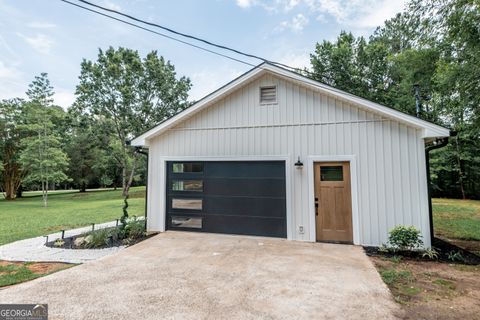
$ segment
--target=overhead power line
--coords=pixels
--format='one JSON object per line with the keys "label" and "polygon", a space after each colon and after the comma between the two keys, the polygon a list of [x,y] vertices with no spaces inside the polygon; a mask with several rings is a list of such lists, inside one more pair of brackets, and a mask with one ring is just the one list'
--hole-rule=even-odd
{"label": "overhead power line", "polygon": [[[132,16],[118,11],[95,4],[85,0],[76,0],[87,5],[125,17],[134,21],[161,29],[179,36],[185,37],[220,49],[229,51],[249,58],[253,58],[263,62],[282,67],[302,76],[307,76],[310,78],[320,82],[335,83],[337,80],[326,74],[318,75],[307,70],[294,67],[278,62],[267,59],[222,45],[217,44],[201,38],[173,30],[173,29],[141,19]],[[125,20],[76,3],[68,0],[59,0],[63,2],[77,7],[126,24],[134,27],[172,40],[228,59],[253,67],[257,67],[257,65],[245,61],[222,53],[217,52],[195,44],[165,34]],[[349,92],[335,88],[335,86],[330,85],[335,89],[351,95],[357,96]],[[383,88],[377,88],[376,90],[387,92],[387,90]],[[319,75],[322,79],[322,81],[318,80]]]}
{"label": "overhead power line", "polygon": [[81,5],[67,0],[59,0],[66,3],[83,9],[103,16],[126,24],[134,27],[169,39],[192,47],[229,59],[250,66],[255,67],[256,65],[236,58],[231,56],[214,51],[182,40],[148,28],[139,25],[101,12]]}
{"label": "overhead power line", "polygon": [[[303,76],[307,76],[318,81],[318,75],[307,70],[294,67],[258,56],[222,45],[191,35],[174,30],[170,28],[129,15],[116,10],[101,6],[85,0],[76,0],[78,1],[92,7],[96,8],[130,19],[134,21],[161,29],[179,36],[198,41],[211,46],[250,58],[256,59],[264,62],[282,67]],[[111,15],[85,6],[68,0],[60,0],[60,1],[108,18],[134,27],[172,40],[206,52],[214,54],[255,68],[257,65],[251,63],[232,56],[214,51],[206,48],[151,29]],[[331,83],[336,80],[327,75],[323,74],[322,73],[321,78]]]}
{"label": "overhead power line", "polygon": [[[278,62],[274,61],[252,54],[248,53],[209,41],[199,37],[180,32],[170,28],[129,15],[114,9],[109,8],[84,0],[76,0],[85,4],[114,14],[119,15],[134,21],[161,29],[176,35],[197,41],[220,49],[229,51],[249,58],[253,58],[264,62],[277,65],[292,70],[298,70],[300,69]],[[151,29],[147,29],[132,23],[97,11],[80,5],[67,0],[59,0],[102,15],[128,24],[148,31],[152,31]],[[196,47],[203,50],[209,50],[202,47],[199,47],[187,42],[185,42],[176,38],[173,38],[174,40]],[[236,61],[246,64],[253,65],[244,61],[238,59]],[[172,38],[164,34],[159,34],[166,37]],[[210,51],[212,53],[219,55],[219,53]],[[237,59],[229,56],[228,56],[229,59]]]}

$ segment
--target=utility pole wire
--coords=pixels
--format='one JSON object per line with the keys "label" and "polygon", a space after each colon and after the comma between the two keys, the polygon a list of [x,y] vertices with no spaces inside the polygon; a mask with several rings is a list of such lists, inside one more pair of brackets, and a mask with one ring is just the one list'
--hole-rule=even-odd
{"label": "utility pole wire", "polygon": [[[140,23],[159,28],[168,32],[187,38],[204,43],[208,45],[213,46],[220,49],[230,51],[234,53],[259,60],[263,62],[280,66],[293,70],[298,70],[300,69],[278,62],[274,61],[252,54],[248,53],[209,41],[201,38],[177,31],[170,28],[129,15],[116,10],[112,9],[84,0],[76,0],[87,5],[109,12],[122,16]],[[99,12],[74,3],[70,1],[66,0],[59,0],[93,12],[101,14],[119,21],[125,22],[125,21]],[[176,40],[189,45],[196,46],[177,39]],[[245,64],[249,64],[244,61],[236,60],[237,61]],[[131,25],[144,28],[131,23],[126,22]],[[215,54],[220,55],[220,54],[215,52]],[[230,57],[230,59],[236,59],[231,57]],[[252,66],[256,65],[250,64]],[[205,48],[202,49],[206,50]]]}
{"label": "utility pole wire", "polygon": [[[243,52],[226,46],[220,45],[198,37],[176,31],[170,28],[138,18],[132,16],[112,9],[95,4],[85,0],[76,0],[87,5],[109,12],[116,14],[141,23],[159,28],[177,35],[198,41],[217,48],[233,52],[234,53],[259,60],[263,62],[285,68],[290,71],[298,74],[302,76],[310,78],[320,82],[330,82],[335,84],[336,80],[326,75],[320,75],[322,79],[321,81],[318,80],[319,75],[309,71],[310,70],[293,67],[279,62],[274,61],[255,55]],[[119,18],[73,2],[68,0],[59,0],[63,2],[106,17],[126,24],[164,37],[181,43],[216,55],[244,64],[253,67],[257,67],[257,65],[211,50],[159,32]]]}
{"label": "utility pole wire", "polygon": [[145,31],[150,32],[177,42],[199,49],[219,56],[253,67],[257,66],[256,65],[224,54],[216,52],[212,50],[190,43],[176,38],[156,31],[127,21],[95,10],[78,4],[67,0],[59,0],[63,2],[80,8],[106,17],[126,24]]}
{"label": "utility pole wire", "polygon": [[77,0],[83,3],[106,11],[114,13],[135,21],[155,27],[162,29],[169,32],[177,35],[204,43],[208,45],[216,47],[220,49],[227,50],[247,57],[256,59],[260,60],[264,62],[278,64],[274,62],[259,56],[247,53],[222,45],[217,44],[207,40],[191,35],[177,31],[167,27],[132,16],[121,12],[116,10],[101,6],[85,0]]}

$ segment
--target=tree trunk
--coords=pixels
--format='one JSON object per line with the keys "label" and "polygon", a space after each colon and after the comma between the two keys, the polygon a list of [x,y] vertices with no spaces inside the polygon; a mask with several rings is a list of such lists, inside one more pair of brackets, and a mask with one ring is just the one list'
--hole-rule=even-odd
{"label": "tree trunk", "polygon": [[44,204],[44,207],[47,207],[48,205],[48,180],[46,181],[42,181],[42,196]]}
{"label": "tree trunk", "polygon": [[[2,188],[5,193],[5,200],[13,200],[18,196],[17,191],[21,185],[24,175],[20,166],[17,162],[13,159],[15,151],[13,148],[6,148],[4,155],[4,160],[3,183]],[[20,194],[21,197],[21,191]]]}
{"label": "tree trunk", "polygon": [[125,186],[125,187],[123,191],[124,199],[123,214],[120,220],[122,223],[122,228],[124,228],[129,215],[127,209],[128,209],[128,205],[129,191],[131,185],[133,181],[134,174],[136,166],[137,158],[137,153],[135,153],[129,179]]}
{"label": "tree trunk", "polygon": [[122,195],[125,196],[128,194],[127,185],[127,162],[125,158],[124,161],[122,163]]}
{"label": "tree trunk", "polygon": [[462,197],[462,199],[466,199],[464,184],[463,177],[463,166],[462,161],[460,155],[460,143],[458,135],[456,141],[457,157],[457,161],[459,176],[459,185]]}
{"label": "tree trunk", "polygon": [[86,192],[86,183],[84,182],[83,181],[80,188],[80,192]]}
{"label": "tree trunk", "polygon": [[20,185],[17,190],[16,193],[16,198],[22,198],[23,196],[23,187]]}

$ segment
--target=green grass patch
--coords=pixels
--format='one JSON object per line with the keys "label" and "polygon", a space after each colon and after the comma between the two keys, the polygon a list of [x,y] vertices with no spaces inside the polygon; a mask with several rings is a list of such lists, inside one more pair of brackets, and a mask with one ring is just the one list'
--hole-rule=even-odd
{"label": "green grass patch", "polygon": [[409,282],[413,280],[413,276],[411,272],[407,270],[402,270],[398,271],[394,268],[387,268],[389,269],[382,268],[379,272],[384,282],[388,285],[392,285],[396,284],[400,282]]}
{"label": "green grass patch", "polygon": [[423,290],[413,285],[415,282],[415,278],[410,270],[402,269],[398,269],[395,265],[387,268],[383,267],[378,270],[383,280],[387,285],[390,289],[393,295],[395,300],[399,303],[405,304],[409,302],[412,298],[419,294]]}
{"label": "green grass patch", "polygon": [[450,239],[471,240],[476,240],[480,241],[480,201],[476,200],[441,199],[433,199],[433,221],[436,234]]}
{"label": "green grass patch", "polygon": [[[50,268],[45,268],[48,263],[23,262],[24,263],[0,261],[3,265],[0,265],[0,287],[8,286],[31,280],[74,266],[72,263],[71,265],[65,264],[55,263],[49,264]],[[37,269],[34,268],[39,265],[43,265],[43,268]]]}
{"label": "green grass patch", "polygon": [[0,287],[7,286],[26,281],[34,279],[42,275],[39,275],[34,273],[25,266],[27,265],[8,265],[6,266],[0,266]]}
{"label": "green grass patch", "polygon": [[[44,235],[64,229],[70,229],[89,225],[93,223],[102,223],[118,219],[122,214],[123,198],[120,190],[102,190],[100,191],[89,191],[84,193],[59,191],[49,195],[48,207],[44,209],[41,197],[35,193],[27,193],[25,198],[12,201],[0,200],[0,245],[18,240]],[[144,216],[144,205],[145,187],[135,187],[130,190],[129,209],[129,215]]]}
{"label": "green grass patch", "polygon": [[441,286],[450,290],[455,290],[455,284],[452,282],[448,280],[440,278],[433,280],[434,285],[435,284]]}

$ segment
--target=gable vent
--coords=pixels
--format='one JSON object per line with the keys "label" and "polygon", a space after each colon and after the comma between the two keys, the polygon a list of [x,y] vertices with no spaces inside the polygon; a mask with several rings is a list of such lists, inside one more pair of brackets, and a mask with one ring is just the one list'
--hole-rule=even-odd
{"label": "gable vent", "polygon": [[263,104],[272,104],[277,102],[277,93],[276,86],[266,86],[260,88],[260,103]]}

